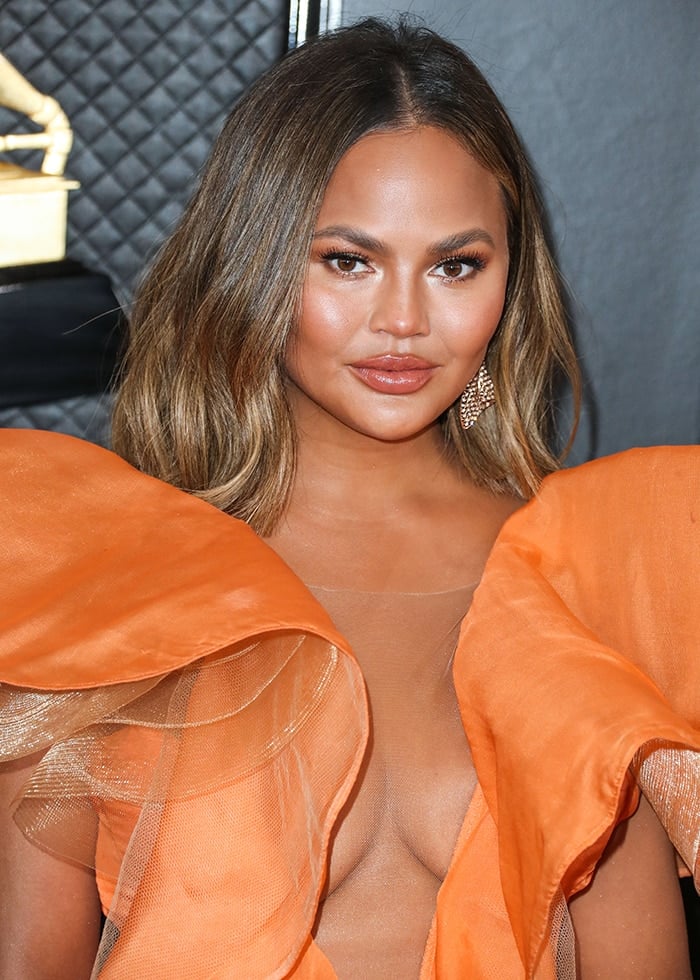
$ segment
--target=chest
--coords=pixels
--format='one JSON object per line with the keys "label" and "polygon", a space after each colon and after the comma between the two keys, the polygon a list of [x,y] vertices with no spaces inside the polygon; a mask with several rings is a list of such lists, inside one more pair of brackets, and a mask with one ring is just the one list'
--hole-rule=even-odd
{"label": "chest", "polygon": [[332,845],[328,891],[338,888],[349,875],[382,874],[382,867],[416,864],[433,876],[437,885],[444,878],[476,782],[476,778],[455,695],[452,677],[452,661],[461,623],[471,601],[471,588],[426,595],[315,591],[352,646],[364,674],[369,699],[371,734],[361,773],[337,824]]}

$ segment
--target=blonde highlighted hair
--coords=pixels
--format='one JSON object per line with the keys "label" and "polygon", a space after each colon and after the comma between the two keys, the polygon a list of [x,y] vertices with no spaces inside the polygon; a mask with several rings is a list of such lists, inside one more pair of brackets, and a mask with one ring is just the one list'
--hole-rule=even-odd
{"label": "blonde highlighted hair", "polygon": [[325,187],[340,158],[358,139],[371,132],[424,125],[440,126],[454,136],[500,183],[508,219],[510,266],[504,314],[486,356],[498,401],[466,434],[460,427],[457,404],[443,418],[446,445],[477,484],[529,497],[558,462],[551,449],[553,377],[563,371],[578,392],[576,361],[566,327],[558,276],[546,244],[535,186],[524,151],[502,105],[478,69],[462,51],[429,30],[403,19],[395,26],[371,19],[321,37],[290,54],[260,79],[233,109],[216,143],[200,185],[174,234],[165,244],[137,296],[113,425],[115,449],[139,468],[199,496],[269,534],[284,511],[295,470],[295,430],[286,394],[285,349],[297,320],[309,250]]}

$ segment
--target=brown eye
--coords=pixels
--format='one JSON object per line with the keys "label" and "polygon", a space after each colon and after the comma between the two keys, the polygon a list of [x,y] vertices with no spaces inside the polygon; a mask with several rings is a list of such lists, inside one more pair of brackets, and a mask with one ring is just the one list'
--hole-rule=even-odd
{"label": "brown eye", "polygon": [[349,273],[356,271],[357,261],[354,257],[347,256],[345,257],[338,257],[336,260],[338,271]]}
{"label": "brown eye", "polygon": [[459,282],[465,281],[486,267],[486,261],[480,256],[475,254],[453,255],[443,260],[432,270],[432,274],[444,279]]}
{"label": "brown eye", "polygon": [[339,273],[350,276],[369,271],[368,262],[363,256],[347,252],[334,251],[324,252],[321,257],[330,269]]}
{"label": "brown eye", "polygon": [[449,260],[443,263],[442,266],[444,273],[447,278],[458,278],[464,273],[464,264],[462,261],[454,259],[455,260]]}

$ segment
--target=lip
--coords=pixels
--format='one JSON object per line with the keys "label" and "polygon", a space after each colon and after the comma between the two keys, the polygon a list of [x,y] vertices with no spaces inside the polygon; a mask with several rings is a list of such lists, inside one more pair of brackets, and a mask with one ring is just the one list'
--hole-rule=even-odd
{"label": "lip", "polygon": [[391,355],[387,354],[352,363],[349,367],[358,378],[371,389],[379,392],[393,394],[409,394],[419,390],[427,384],[437,369],[437,366],[421,358],[410,355]]}

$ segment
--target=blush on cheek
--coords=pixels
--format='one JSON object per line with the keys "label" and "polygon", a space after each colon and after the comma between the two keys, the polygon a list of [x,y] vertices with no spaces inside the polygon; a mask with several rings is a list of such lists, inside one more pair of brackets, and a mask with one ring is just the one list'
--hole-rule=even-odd
{"label": "blush on cheek", "polygon": [[347,299],[321,293],[303,304],[301,315],[297,331],[305,346],[312,348],[317,346],[325,350],[333,344],[334,338],[339,339],[349,336],[350,331],[357,329],[359,325],[356,321],[362,320],[362,305],[356,302],[349,304]]}
{"label": "blush on cheek", "polygon": [[490,303],[481,307],[477,310],[473,310],[468,322],[461,324],[460,332],[469,344],[470,351],[477,357],[477,352],[481,352],[480,356],[482,360],[490,342],[498,329],[504,308],[504,301],[502,297],[497,297]]}
{"label": "blush on cheek", "polygon": [[494,335],[501,321],[505,307],[505,281],[502,289],[495,294],[493,300],[487,307],[484,313],[483,324],[484,322],[484,334],[488,343]]}

